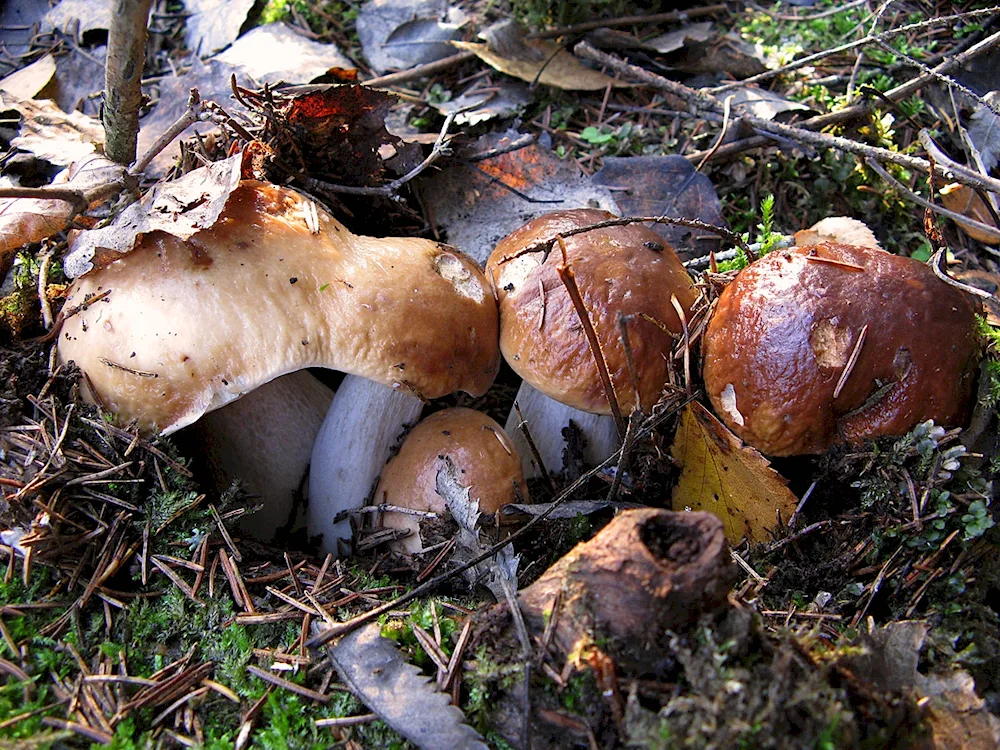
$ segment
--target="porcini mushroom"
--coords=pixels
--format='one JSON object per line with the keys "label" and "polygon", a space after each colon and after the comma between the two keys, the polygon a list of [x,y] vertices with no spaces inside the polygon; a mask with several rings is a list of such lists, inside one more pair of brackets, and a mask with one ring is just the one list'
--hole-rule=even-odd
{"label": "porcini mushroom", "polygon": [[915,260],[866,247],[827,243],[776,251],[745,268],[724,290],[703,339],[705,388],[718,414],[738,436],[764,453],[775,456],[819,453],[840,442],[856,443],[870,437],[903,434],[928,418],[945,425],[960,425],[967,419],[978,348],[974,309],[962,292],[937,278],[929,268]]}
{"label": "porcini mushroom", "polygon": [[[556,268],[564,262],[560,245],[527,251],[564,233],[614,218],[610,213],[590,208],[549,213],[534,219],[499,242],[487,261],[487,272],[499,303],[501,318],[501,349],[507,362],[525,380],[517,400],[547,469],[559,470],[562,465],[562,430],[571,419],[582,429],[590,447],[584,458],[596,465],[616,449],[619,435],[609,416],[611,409],[582,323]],[[619,405],[627,415],[636,399],[617,322],[619,312],[628,321],[629,341],[634,358],[640,405],[647,410],[656,402],[666,381],[674,334],[681,334],[682,325],[670,297],[674,296],[686,315],[696,299],[692,281],[675,253],[659,235],[638,223],[594,230],[564,238],[566,260],[574,271],[576,282],[597,337]],[[513,411],[506,427],[521,448],[516,415]],[[537,474],[524,449],[526,475]]]}
{"label": "porcini mushroom", "polygon": [[[217,223],[184,241],[157,231],[144,235],[130,253],[75,280],[66,304],[68,310],[90,301],[65,321],[58,343],[61,361],[75,360],[86,376],[84,394],[145,431],[169,434],[281,375],[308,367],[334,368],[372,381],[367,413],[359,410],[359,399],[331,407],[350,411],[351,419],[335,416],[348,432],[366,423],[383,421],[373,403],[391,400],[394,388],[418,398],[435,398],[460,390],[481,395],[491,384],[499,365],[496,307],[479,267],[459,252],[435,242],[413,238],[373,238],[353,234],[307,198],[287,188],[246,180],[232,193]],[[360,504],[365,497],[337,498],[320,498]],[[367,494],[376,477],[371,476],[364,487]],[[360,452],[379,447],[354,446]]]}
{"label": "porcini mushroom", "polygon": [[[452,471],[458,484],[469,490],[468,500],[477,504],[480,514],[493,515],[505,505],[517,502],[528,502],[528,492],[522,471],[520,459],[512,442],[499,424],[482,412],[464,408],[451,408],[436,413],[420,422],[406,437],[398,453],[385,467],[375,492],[375,502],[426,512],[445,514],[449,512],[446,500],[438,490],[438,472]],[[419,517],[399,512],[384,512],[381,524],[387,528],[407,529],[411,533],[394,543],[394,548],[411,554],[423,551]]]}

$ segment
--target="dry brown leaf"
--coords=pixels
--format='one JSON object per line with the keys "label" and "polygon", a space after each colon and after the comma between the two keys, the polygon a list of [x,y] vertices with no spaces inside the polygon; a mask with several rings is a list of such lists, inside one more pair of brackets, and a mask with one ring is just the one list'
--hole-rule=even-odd
{"label": "dry brown leaf", "polygon": [[139,200],[121,211],[112,223],[102,228],[81,232],[73,239],[70,251],[64,259],[64,271],[71,279],[110,262],[131,251],[141,236],[154,231],[162,231],[185,241],[200,230],[213,226],[233,191],[239,184],[242,172],[243,153],[237,153],[229,158],[192,171],[175,181],[160,184]]}
{"label": "dry brown leaf", "polygon": [[801,246],[815,245],[825,242],[830,242],[882,249],[871,229],[861,221],[848,217],[828,217],[821,220],[808,229],[796,232],[794,236],[796,245]]}
{"label": "dry brown leaf", "polygon": [[[941,188],[940,193],[943,205],[947,209],[989,226],[996,226],[988,208],[976,191],[967,186],[956,183],[952,183]],[[987,232],[980,228],[965,222],[956,221],[969,236],[985,244],[996,245],[1000,242],[1000,230],[993,232]]]}
{"label": "dry brown leaf", "polygon": [[[71,203],[59,200],[20,198],[1,198],[0,203],[0,266],[4,265],[6,256],[26,244],[40,241],[68,228],[73,216],[73,207]],[[101,156],[94,155],[79,165],[75,165],[58,176],[52,186],[84,190],[117,180],[122,176],[123,168]]]}
{"label": "dry brown leaf", "polygon": [[722,520],[728,540],[735,546],[745,535],[757,543],[769,540],[768,530],[774,527],[779,513],[787,521],[799,501],[787,487],[786,482],[757,450],[745,445],[724,425],[702,405],[695,400],[684,409],[671,451],[672,456],[681,467],[681,474],[672,496],[672,508],[677,511],[687,508],[713,512]]}
{"label": "dry brown leaf", "polygon": [[487,44],[456,41],[452,42],[455,47],[472,52],[484,62],[501,72],[528,82],[535,82],[568,90],[603,90],[610,84],[616,86],[627,86],[627,83],[617,81],[599,72],[586,67],[574,56],[554,43],[542,40],[531,40],[524,43],[536,53],[531,56],[538,59],[514,59],[506,58],[492,51]]}
{"label": "dry brown leaf", "polygon": [[31,153],[37,157],[58,166],[65,166],[83,161],[96,151],[103,151],[104,133],[103,126],[99,120],[80,113],[65,113],[49,100],[21,99],[5,91],[0,101],[6,109],[17,109],[22,117],[19,135],[11,140],[12,146]]}
{"label": "dry brown leaf", "polygon": [[56,72],[56,63],[53,55],[48,54],[31,64],[14,72],[0,80],[0,90],[23,99],[27,99],[33,97],[46,86]]}

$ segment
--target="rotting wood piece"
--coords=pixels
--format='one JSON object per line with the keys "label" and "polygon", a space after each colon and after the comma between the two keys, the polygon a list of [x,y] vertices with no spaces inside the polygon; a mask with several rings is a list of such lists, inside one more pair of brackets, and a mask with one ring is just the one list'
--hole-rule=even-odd
{"label": "rotting wood piece", "polygon": [[[621,674],[654,674],[672,662],[667,645],[668,631],[684,630],[702,615],[721,609],[736,578],[722,524],[715,515],[707,513],[678,513],[657,509],[640,509],[623,512],[591,540],[577,546],[546,571],[540,578],[517,597],[529,632],[541,638],[549,619],[555,620],[549,646],[566,657],[595,642],[614,659]],[[499,604],[485,611],[474,633],[474,642],[484,643],[496,627],[511,627],[507,604]],[[561,602],[557,613],[551,607],[561,591]]]}

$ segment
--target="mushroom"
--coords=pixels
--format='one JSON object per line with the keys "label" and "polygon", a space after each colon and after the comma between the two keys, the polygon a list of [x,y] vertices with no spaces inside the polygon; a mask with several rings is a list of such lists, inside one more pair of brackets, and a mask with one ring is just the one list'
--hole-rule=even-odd
{"label": "mushroom", "polygon": [[[305,197],[289,189],[245,180],[233,193],[217,223],[184,241],[157,231],[141,237],[133,251],[75,280],[65,307],[80,310],[66,319],[58,342],[61,361],[74,360],[85,373],[84,395],[148,432],[171,433],[281,375],[314,366],[341,370],[365,379],[370,398],[334,399],[329,418],[351,435],[367,424],[383,422],[382,410],[372,404],[391,402],[404,393],[415,402],[463,390],[479,396],[491,385],[499,365],[497,311],[480,269],[462,253],[437,243],[417,238],[374,238],[355,235]],[[351,473],[328,481],[346,481],[348,490],[326,493],[320,500],[360,504],[376,479]],[[339,457],[350,466],[368,451],[383,448],[353,444],[354,455]],[[324,470],[315,448],[313,474]],[[283,451],[284,439],[267,449]],[[290,419],[288,426],[294,435],[299,425]],[[327,537],[327,550],[336,543]]]}
{"label": "mushroom", "polygon": [[[450,510],[438,487],[440,471],[452,471],[459,486],[469,489],[469,501],[476,503],[481,514],[493,515],[505,505],[516,502],[528,502],[528,492],[521,467],[521,461],[511,440],[498,423],[481,412],[465,408],[450,408],[436,413],[420,422],[406,437],[398,453],[385,467],[375,493],[375,502],[425,512],[444,514]],[[382,527],[406,529],[412,533],[393,543],[394,548],[411,554],[423,551],[419,516],[391,511],[382,514]]]}
{"label": "mushroom", "polygon": [[941,424],[958,425],[967,420],[978,349],[974,309],[962,292],[937,278],[931,269],[915,260],[866,247],[826,243],[774,252],[745,268],[724,290],[703,339],[705,388],[717,412],[737,435],[766,454],[777,456],[819,453],[840,442],[857,443],[871,437],[903,434],[929,418]]}
{"label": "mushroom", "polygon": [[[533,439],[548,470],[562,469],[562,430],[572,419],[583,431],[589,445],[584,458],[598,464],[617,448],[619,436],[610,416],[611,408],[578,313],[556,269],[563,261],[560,245],[527,253],[528,248],[550,241],[563,233],[616,217],[602,210],[578,209],[550,213],[536,218],[501,240],[488,259],[487,272],[499,303],[501,319],[500,346],[506,360],[524,381],[517,399]],[[668,374],[667,360],[683,327],[670,297],[674,296],[686,315],[697,298],[692,282],[677,255],[658,234],[638,223],[604,228],[566,237],[564,242],[568,264],[572,266],[579,290],[597,337],[619,405],[627,411],[636,399],[617,322],[620,313],[627,321],[641,408],[648,409],[657,401]],[[520,450],[523,438],[515,428],[519,419],[513,411],[506,425]],[[543,467],[533,467],[526,449],[521,451],[528,476],[536,476]]]}

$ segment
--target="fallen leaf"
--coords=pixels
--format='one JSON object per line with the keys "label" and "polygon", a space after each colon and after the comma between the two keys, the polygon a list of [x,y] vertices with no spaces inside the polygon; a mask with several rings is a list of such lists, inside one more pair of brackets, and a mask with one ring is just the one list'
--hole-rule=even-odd
{"label": "fallen leaf", "polygon": [[686,38],[683,46],[665,55],[663,61],[666,65],[691,75],[715,75],[721,73],[727,74],[738,80],[765,72],[767,69],[763,61],[763,50],[761,46],[749,44],[736,35],[715,33],[704,39]]}
{"label": "fallen leaf", "polygon": [[382,74],[391,69],[403,70],[452,55],[454,51],[447,42],[458,38],[461,25],[466,21],[466,14],[459,9],[449,6],[446,0],[370,0],[363,4],[357,18],[356,29],[364,57],[375,72]]}
{"label": "fallen leaf", "polygon": [[927,674],[919,672],[920,656],[929,628],[924,621],[895,621],[879,629],[870,618],[867,628],[860,630],[856,643],[861,652],[847,656],[843,661],[857,676],[884,690],[912,694],[921,701],[926,713],[925,723],[930,727],[930,735],[923,738],[921,743],[913,746],[924,750],[992,750],[1000,745],[1000,720],[991,714],[986,704],[976,692],[974,679],[967,672],[960,670]]}
{"label": "fallen leaf", "polygon": [[[614,188],[613,196],[623,216],[666,216],[699,220],[722,227],[728,226],[722,215],[721,202],[710,179],[697,171],[687,159],[679,155],[660,156],[607,157],[601,170],[592,177],[594,183]],[[675,225],[649,224],[648,226],[666,239],[685,258],[703,256],[720,249],[722,239],[709,233]]]}
{"label": "fallen leaf", "polygon": [[229,158],[192,171],[175,181],[161,184],[121,212],[112,223],[99,229],[80,232],[71,243],[71,249],[64,259],[64,271],[68,277],[73,278],[111,262],[132,250],[140,236],[155,231],[162,231],[184,240],[201,230],[213,226],[233,190],[238,186],[241,177],[243,154],[236,154]]}
{"label": "fallen leaf", "polygon": [[475,125],[496,118],[508,118],[520,114],[533,99],[531,90],[521,82],[502,81],[483,90],[481,85],[469,90],[459,96],[446,102],[432,104],[442,115],[465,110],[456,116],[455,121],[458,125]]}
{"label": "fallen leaf", "polygon": [[52,99],[65,112],[80,112],[95,117],[99,117],[103,95],[105,66],[107,55],[107,44],[84,48],[77,46],[70,47],[56,58],[56,72],[52,79],[36,98],[41,99]]}
{"label": "fallen leaf", "polygon": [[[981,103],[970,118],[970,122],[967,130],[969,138],[975,148],[979,153],[984,169],[988,175],[992,171],[1000,159],[1000,118],[991,110]],[[1000,91],[991,91],[982,98],[997,107],[1000,103]]]}
{"label": "fallen leaf", "polygon": [[56,64],[53,55],[47,54],[33,63],[3,78],[0,82],[0,89],[21,99],[31,99],[46,85],[56,72]]}
{"label": "fallen leaf", "polygon": [[990,272],[982,270],[966,269],[951,272],[955,278],[963,283],[973,286],[986,292],[992,296],[987,299],[982,299],[984,310],[989,324],[996,327],[1000,327],[1000,274]]}
{"label": "fallen leaf", "polygon": [[[466,723],[464,713],[450,702],[449,696],[439,691],[429,678],[422,675],[416,667],[407,662],[391,641],[381,636],[381,626],[377,623],[371,623],[339,639],[326,650],[338,673],[354,695],[396,732],[423,750],[450,748],[457,750],[486,750],[487,746],[481,736]],[[312,635],[318,635],[324,628],[314,621]]]}
{"label": "fallen leaf", "polygon": [[567,90],[604,90],[608,85],[619,86],[628,86],[629,84],[617,81],[600,72],[586,67],[574,56],[553,42],[542,40],[528,40],[524,44],[535,53],[530,59],[517,59],[504,57],[491,50],[487,44],[456,41],[451,43],[457,48],[469,51],[498,71],[531,83],[535,82]]}
{"label": "fallen leaf", "polygon": [[[940,194],[942,203],[945,208],[986,225],[991,226],[997,226],[988,208],[976,191],[967,186],[955,183],[941,187]],[[971,238],[989,245],[997,245],[1000,241],[1000,229],[992,232],[960,220],[955,220]]]}
{"label": "fallen leaf", "polygon": [[190,14],[186,19],[184,29],[185,42],[188,49],[203,57],[208,56],[232,44],[237,38],[250,10],[254,4],[254,0],[183,0],[186,12]]}
{"label": "fallen leaf", "polygon": [[91,31],[110,29],[111,19],[111,4],[102,0],[63,0],[46,14],[44,21],[47,26],[72,36],[77,37]]}
{"label": "fallen leaf", "polygon": [[[203,62],[196,57],[190,58],[191,68],[184,76],[168,78],[161,82],[159,102],[145,118],[141,119],[137,150],[141,156],[186,111],[190,88],[197,88],[203,100],[212,100],[223,106],[231,115],[243,109],[232,102],[231,75],[237,74],[240,84],[249,87],[256,87],[256,82],[241,69],[215,59]],[[204,135],[217,127],[211,123],[197,123],[190,126],[158,155],[154,158],[145,171],[148,176],[158,178],[164,177],[176,160],[180,152],[179,141],[197,132]]]}
{"label": "fallen leaf", "polygon": [[821,220],[808,229],[798,231],[794,235],[795,244],[799,246],[815,245],[827,242],[861,246],[882,249],[871,229],[861,221],[850,217],[828,217]]}
{"label": "fallen leaf", "polygon": [[103,150],[104,132],[103,125],[96,119],[80,113],[65,113],[49,100],[20,99],[5,93],[0,100],[0,105],[18,110],[22,117],[19,135],[11,140],[11,145],[58,166],[67,166],[72,163],[81,162],[96,151]]}
{"label": "fallen leaf", "polygon": [[468,149],[459,154],[455,164],[421,181],[424,198],[438,227],[446,232],[448,242],[462,249],[482,265],[498,241],[534,217],[550,211],[583,207],[598,207],[614,212],[616,207],[608,191],[581,174],[575,162],[561,160],[551,152],[549,136],[543,135],[537,142],[522,149],[469,163],[460,163],[463,154],[478,160],[478,155],[503,148],[524,135],[515,131],[485,135]]}
{"label": "fallen leaf", "polygon": [[744,444],[701,404],[695,401],[690,403],[683,411],[671,451],[673,457],[681,467],[681,474],[672,495],[672,508],[677,511],[688,509],[714,512],[723,522],[728,540],[735,546],[746,536],[757,543],[769,540],[768,531],[775,526],[778,516],[785,520],[790,518],[798,503],[797,497],[787,488],[787,483],[758,451]]}
{"label": "fallen leaf", "polygon": [[778,119],[780,114],[796,111],[809,112],[810,108],[800,103],[792,101],[772,91],[755,87],[734,89],[731,93],[727,93],[725,97],[731,97],[731,106],[734,115],[746,114],[769,120]]}
{"label": "fallen leaf", "polygon": [[241,67],[258,82],[273,84],[282,81],[293,83],[307,83],[327,74],[331,68],[349,69],[354,64],[342,54],[335,44],[324,44],[307,39],[287,24],[278,22],[255,28],[237,39],[233,45],[215,58],[229,65]]}
{"label": "fallen leaf", "polygon": [[698,22],[644,41],[644,47],[658,52],[662,54],[667,54],[681,49],[689,42],[706,42],[711,38],[712,34],[711,30],[712,22]]}
{"label": "fallen leaf", "polygon": [[[7,256],[25,244],[40,241],[69,227],[73,213],[73,204],[59,200],[20,198],[0,198],[0,268],[5,265]],[[124,168],[98,155],[91,155],[80,163],[60,173],[53,182],[53,186],[84,190],[119,179],[122,175]]]}

